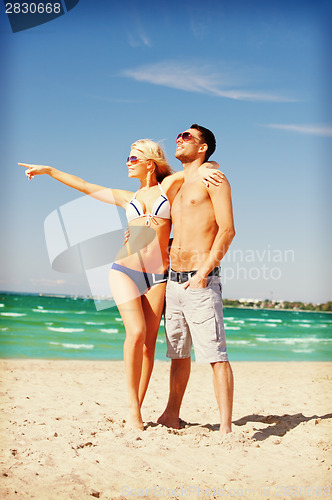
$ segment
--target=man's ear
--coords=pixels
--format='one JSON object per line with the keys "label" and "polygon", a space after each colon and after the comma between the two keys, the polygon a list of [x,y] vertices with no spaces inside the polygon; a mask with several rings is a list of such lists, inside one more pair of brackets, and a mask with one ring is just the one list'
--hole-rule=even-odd
{"label": "man's ear", "polygon": [[206,143],[202,143],[204,144],[201,144],[198,151],[200,152],[204,152],[205,154],[206,150],[207,152],[208,146]]}

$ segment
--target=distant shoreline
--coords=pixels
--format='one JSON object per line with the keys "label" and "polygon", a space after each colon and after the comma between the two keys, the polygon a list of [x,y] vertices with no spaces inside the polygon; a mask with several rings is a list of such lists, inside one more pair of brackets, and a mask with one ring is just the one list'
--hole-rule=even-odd
{"label": "distant shoreline", "polygon": [[[223,307],[226,309],[234,308],[235,309],[242,309],[274,311],[308,312],[323,313],[332,313],[332,302],[329,301],[321,304],[308,303],[304,303],[300,301],[267,301],[257,300],[257,303],[270,304],[269,307],[250,305],[254,301],[250,300],[246,301],[233,299],[224,299]],[[109,297],[100,297],[96,298],[91,296],[49,293],[25,292],[2,291],[1,290],[0,294],[9,295],[33,296],[40,297],[65,298],[76,300],[90,300],[92,301],[113,300]],[[294,304],[294,307],[283,307],[281,303]]]}
{"label": "distant shoreline", "polygon": [[319,313],[328,313],[332,314],[332,311],[311,310],[307,309],[302,309],[282,308],[276,308],[270,307],[272,308],[266,308],[243,306],[237,306],[223,305],[224,310],[225,309],[243,309],[247,310],[268,311],[279,311],[298,312]]}

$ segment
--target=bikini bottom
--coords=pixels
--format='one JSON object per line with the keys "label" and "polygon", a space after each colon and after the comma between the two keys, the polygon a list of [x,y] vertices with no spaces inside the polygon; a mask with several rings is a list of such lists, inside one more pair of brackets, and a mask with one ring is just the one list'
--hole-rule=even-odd
{"label": "bikini bottom", "polygon": [[163,274],[148,273],[131,269],[121,265],[114,262],[111,267],[111,269],[117,270],[125,274],[134,282],[138,289],[141,295],[143,294],[153,286],[167,281],[168,275],[168,270]]}

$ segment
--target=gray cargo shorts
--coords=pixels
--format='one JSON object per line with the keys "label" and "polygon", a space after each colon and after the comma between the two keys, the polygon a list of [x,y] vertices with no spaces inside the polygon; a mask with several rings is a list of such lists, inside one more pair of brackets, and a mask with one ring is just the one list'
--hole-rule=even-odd
{"label": "gray cargo shorts", "polygon": [[212,276],[207,278],[207,287],[198,289],[184,288],[182,283],[168,280],[166,292],[165,327],[167,343],[167,357],[174,359],[187,358],[191,356],[192,343],[194,346],[195,358],[198,363],[211,363],[228,361],[223,317],[222,290],[219,276]]}

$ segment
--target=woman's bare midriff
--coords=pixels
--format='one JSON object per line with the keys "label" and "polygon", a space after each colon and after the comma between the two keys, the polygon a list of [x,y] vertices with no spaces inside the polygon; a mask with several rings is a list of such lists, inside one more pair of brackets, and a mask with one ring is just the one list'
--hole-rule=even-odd
{"label": "woman's bare midriff", "polygon": [[156,222],[152,221],[149,228],[145,224],[147,217],[143,217],[128,226],[130,235],[128,241],[119,251],[116,257],[115,261],[119,264],[134,270],[143,271],[151,273],[163,273],[167,270],[169,263],[169,255],[168,251],[169,239],[171,228],[171,222],[169,219],[155,218]]}

